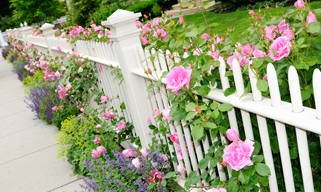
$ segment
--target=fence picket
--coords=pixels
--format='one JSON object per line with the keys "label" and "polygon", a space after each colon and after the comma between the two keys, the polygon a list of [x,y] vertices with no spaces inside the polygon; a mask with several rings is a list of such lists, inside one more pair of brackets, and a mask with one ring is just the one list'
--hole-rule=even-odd
{"label": "fence picket", "polygon": [[[284,180],[287,191],[295,191],[293,176],[292,169],[291,161],[289,152],[289,148],[287,139],[287,135],[286,131],[285,124],[280,122],[275,121],[276,130],[277,134],[279,147],[280,151],[282,167],[283,171]],[[272,107],[279,107],[281,104],[281,100],[277,78],[276,73],[274,66],[270,63],[269,63],[267,67],[267,76],[269,87],[271,98]]]}
{"label": "fence picket", "polygon": [[[301,169],[305,191],[308,192],[312,192],[314,191],[313,180],[310,162],[309,152],[307,140],[307,136],[306,131],[296,127],[296,131],[297,139],[299,154]],[[294,113],[299,113],[303,111],[302,99],[301,96],[300,85],[298,75],[296,69],[292,66],[290,66],[288,74],[289,83],[292,106],[292,109]]]}
{"label": "fence picket", "polygon": [[315,69],[313,75],[313,82],[314,96],[316,108],[316,117],[321,120],[321,73],[319,69]]}

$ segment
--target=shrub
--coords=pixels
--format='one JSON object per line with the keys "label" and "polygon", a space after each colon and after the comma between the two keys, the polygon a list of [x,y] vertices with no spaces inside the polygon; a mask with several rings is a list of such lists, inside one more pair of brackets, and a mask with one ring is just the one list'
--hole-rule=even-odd
{"label": "shrub", "polygon": [[[70,116],[72,115],[75,116],[79,114],[79,110],[75,104],[65,104],[67,105],[63,105],[57,106],[58,109],[56,113],[54,119],[53,117],[52,122],[60,131],[62,122]],[[59,107],[63,106],[63,109]]]}
{"label": "shrub", "polygon": [[37,83],[43,81],[44,77],[44,76],[43,72],[39,69],[32,75],[34,76],[27,76],[27,77],[23,79],[22,83],[24,84],[24,89],[25,93],[29,93],[29,89],[33,88],[34,87],[39,85],[39,83]]}
{"label": "shrub", "polygon": [[161,14],[161,7],[156,3],[155,3],[152,8],[152,11],[155,16],[160,16]]}
{"label": "shrub", "polygon": [[[97,148],[93,141],[95,137],[99,137],[99,131],[96,127],[95,121],[92,119],[84,115],[78,116],[71,115],[61,123],[61,131],[55,137],[57,141],[58,145],[58,157],[62,157],[63,159],[67,158],[68,162],[72,164],[74,173],[84,174],[88,171],[85,170],[84,160],[87,160],[91,158],[91,150]],[[99,144],[105,146],[110,151],[117,148],[117,143],[110,141],[108,137],[100,137],[101,141],[100,140]]]}

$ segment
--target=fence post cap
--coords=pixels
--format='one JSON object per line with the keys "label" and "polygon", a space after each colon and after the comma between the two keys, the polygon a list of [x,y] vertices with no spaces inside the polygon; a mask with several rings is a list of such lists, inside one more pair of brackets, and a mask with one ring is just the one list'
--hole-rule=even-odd
{"label": "fence post cap", "polygon": [[138,20],[141,15],[141,13],[136,13],[129,11],[118,9],[118,10],[114,12],[111,16],[107,18],[107,21],[103,21],[101,22],[103,26],[109,27],[111,30],[111,35],[108,37],[113,41],[119,41],[136,36],[138,37],[141,31],[141,29],[137,28],[134,21]]}
{"label": "fence post cap", "polygon": [[46,23],[42,25],[40,29],[40,30],[53,29],[54,25],[52,24]]}

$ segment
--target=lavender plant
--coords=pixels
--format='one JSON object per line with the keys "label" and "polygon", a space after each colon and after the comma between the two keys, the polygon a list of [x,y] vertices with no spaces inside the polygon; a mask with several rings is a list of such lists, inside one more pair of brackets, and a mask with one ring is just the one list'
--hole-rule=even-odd
{"label": "lavender plant", "polygon": [[51,123],[53,118],[56,116],[55,112],[52,108],[60,103],[60,99],[57,93],[53,90],[46,83],[40,82],[38,84],[29,90],[29,92],[30,96],[25,98],[30,101],[29,102],[25,100],[25,103],[27,103],[27,108],[31,109],[32,112],[36,112],[37,119],[41,119],[48,123]]}
{"label": "lavender plant", "polygon": [[12,72],[16,73],[18,75],[18,79],[21,81],[28,76],[33,76],[33,73],[32,73],[28,71],[24,68],[26,64],[27,66],[29,63],[28,61],[24,61],[20,59],[18,59],[18,60],[14,62],[17,58],[15,56],[17,55],[12,55],[9,59],[14,65]]}
{"label": "lavender plant", "polygon": [[157,150],[143,149],[136,148],[130,144],[128,149],[127,149],[122,152],[114,150],[112,152],[115,157],[111,157],[107,154],[107,150],[103,151],[104,160],[100,160],[103,158],[94,157],[90,160],[84,162],[86,167],[90,173],[91,179],[82,176],[82,178],[86,185],[81,187],[86,191],[119,191],[130,192],[139,191],[143,192],[148,191],[164,191],[167,189],[160,184],[163,180],[164,174],[170,171],[170,167],[168,159],[161,153]]}
{"label": "lavender plant", "polygon": [[6,48],[5,46],[3,50],[2,48],[2,56],[5,60],[8,55],[10,50],[10,49],[7,45]]}

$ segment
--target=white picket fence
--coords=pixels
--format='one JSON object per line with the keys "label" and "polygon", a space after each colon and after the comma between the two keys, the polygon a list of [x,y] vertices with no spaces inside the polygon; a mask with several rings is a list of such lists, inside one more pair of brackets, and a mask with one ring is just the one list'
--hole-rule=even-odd
{"label": "white picket fence", "polygon": [[[167,109],[168,103],[167,98],[168,94],[164,88],[156,88],[151,92],[145,92],[151,82],[143,70],[148,67],[152,69],[156,67],[156,73],[160,77],[163,71],[167,71],[168,65],[173,62],[160,53],[153,63],[148,59],[149,51],[143,51],[139,37],[141,30],[136,28],[135,22],[142,15],[122,10],[118,10],[106,20],[101,23],[110,28],[112,32],[110,39],[114,42],[113,44],[79,41],[72,45],[65,40],[52,37],[52,28],[44,31],[45,37],[38,37],[26,36],[27,30],[22,29],[24,32],[22,40],[28,43],[32,43],[43,52],[48,52],[54,56],[64,56],[61,52],[57,51],[57,46],[63,47],[63,52],[71,52],[72,48],[78,51],[82,56],[103,66],[103,71],[99,71],[98,76],[104,91],[110,96],[120,98],[107,105],[113,107],[120,113],[120,104],[124,101],[126,108],[123,114],[128,121],[133,121],[135,128],[135,132],[140,138],[143,147],[147,147],[151,140],[147,121],[147,117],[153,117],[152,112],[156,108],[160,110]],[[267,69],[268,82],[271,98],[262,97],[261,93],[256,86],[257,80],[249,69],[252,93],[240,97],[244,92],[244,84],[240,66],[237,60],[233,60],[233,73],[237,92],[227,97],[222,93],[231,86],[227,77],[225,77],[226,67],[224,60],[220,57],[220,77],[223,90],[213,87],[206,99],[221,103],[229,103],[241,111],[241,115],[246,138],[254,140],[251,118],[251,114],[256,116],[258,124],[260,136],[265,162],[271,168],[271,173],[269,185],[272,192],[279,191],[278,187],[266,118],[274,120],[282,163],[283,177],[287,192],[295,192],[295,189],[286,129],[287,124],[295,127],[302,175],[305,192],[313,192],[314,190],[307,136],[307,131],[321,135],[321,75],[320,70],[316,69],[313,75],[313,84],[316,109],[303,107],[299,81],[296,69],[292,65],[289,69],[288,78],[290,87],[291,103],[281,101],[276,72],[272,64],[268,64]],[[224,137],[211,138],[210,133],[206,133],[205,141],[194,141],[191,135],[192,126],[185,126],[189,122],[181,121],[170,125],[170,133],[177,132],[183,155],[183,160],[188,174],[192,171],[196,171],[199,175],[205,170],[199,170],[197,165],[212,144],[220,138],[225,143]],[[212,178],[219,176],[222,181],[231,177],[231,170],[226,171],[218,162],[216,167],[213,171]],[[113,80],[114,76],[109,73],[112,67],[119,66],[125,80],[119,86],[119,79]],[[227,112],[231,128],[239,132],[235,109]],[[170,152],[176,151],[176,146],[169,146]],[[182,177],[178,182],[183,185],[185,179]],[[168,139],[160,136],[166,144]],[[162,83],[166,84],[166,80],[162,78]],[[152,119],[153,125],[157,122]],[[201,187],[201,182],[197,185]]]}

